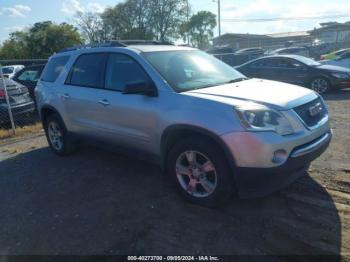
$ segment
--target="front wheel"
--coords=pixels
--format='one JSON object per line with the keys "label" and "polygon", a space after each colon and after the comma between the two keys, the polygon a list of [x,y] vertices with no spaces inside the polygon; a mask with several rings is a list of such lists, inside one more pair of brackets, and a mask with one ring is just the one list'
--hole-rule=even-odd
{"label": "front wheel", "polygon": [[330,84],[328,80],[322,77],[317,77],[311,81],[310,88],[320,94],[323,94],[330,90]]}
{"label": "front wheel", "polygon": [[186,139],[176,144],[170,151],[168,161],[168,170],[182,195],[184,196],[193,203],[209,207],[215,207],[220,205],[227,201],[234,191],[234,187],[231,172],[226,160],[225,156],[217,145],[205,139],[193,138],[189,139]]}

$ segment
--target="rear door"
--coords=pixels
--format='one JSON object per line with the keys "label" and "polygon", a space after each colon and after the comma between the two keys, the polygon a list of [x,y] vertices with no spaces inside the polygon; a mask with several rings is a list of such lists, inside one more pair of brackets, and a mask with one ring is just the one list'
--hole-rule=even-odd
{"label": "rear door", "polygon": [[279,81],[300,85],[303,85],[306,81],[308,74],[308,69],[305,65],[294,59],[286,57],[282,57],[280,58],[276,58],[275,71]]}
{"label": "rear door", "polygon": [[79,56],[73,65],[64,84],[59,89],[60,98],[65,112],[65,117],[71,131],[85,135],[98,138],[102,135],[101,132],[102,131],[98,112],[101,108],[101,105],[98,101],[97,95],[99,90],[103,89],[104,83],[104,77],[107,54],[105,53],[87,53]]}
{"label": "rear door", "polygon": [[259,60],[252,64],[251,63],[251,67],[250,71],[252,72],[252,77],[262,78],[263,79],[276,80],[280,80],[280,68],[278,68],[278,60],[275,58],[265,58]]}

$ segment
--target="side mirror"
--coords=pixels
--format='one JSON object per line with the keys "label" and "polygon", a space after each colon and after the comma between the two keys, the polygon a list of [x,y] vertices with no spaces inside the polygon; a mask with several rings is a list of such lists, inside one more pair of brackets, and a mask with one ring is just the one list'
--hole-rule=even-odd
{"label": "side mirror", "polygon": [[154,97],[158,96],[158,94],[157,89],[153,83],[143,81],[139,81],[137,82],[131,82],[127,83],[124,89],[123,94],[141,94],[147,96]]}

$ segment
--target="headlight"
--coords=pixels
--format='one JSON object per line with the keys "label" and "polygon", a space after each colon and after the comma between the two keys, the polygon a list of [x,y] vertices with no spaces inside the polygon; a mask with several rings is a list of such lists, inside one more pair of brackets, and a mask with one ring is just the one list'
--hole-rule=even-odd
{"label": "headlight", "polygon": [[337,77],[335,78],[345,79],[350,78],[350,74],[338,72],[334,72],[333,74],[332,72],[332,76]]}
{"label": "headlight", "polygon": [[257,131],[272,131],[277,133],[281,135],[286,135],[294,133],[293,129],[287,118],[283,116],[280,112],[270,109],[264,106],[252,106],[254,107],[242,108],[236,108],[236,110],[243,126],[248,130]]}

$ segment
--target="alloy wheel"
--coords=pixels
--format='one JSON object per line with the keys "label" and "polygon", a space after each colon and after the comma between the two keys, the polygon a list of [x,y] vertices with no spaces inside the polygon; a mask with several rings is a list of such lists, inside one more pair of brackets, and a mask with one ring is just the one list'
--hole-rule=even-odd
{"label": "alloy wheel", "polygon": [[60,127],[56,122],[52,121],[48,124],[48,136],[50,140],[52,146],[55,150],[60,151],[63,147],[63,137],[62,132]]}
{"label": "alloy wheel", "polygon": [[189,194],[195,197],[201,198],[210,196],[215,190],[217,185],[217,172],[213,163],[208,157],[201,153],[196,151],[185,151],[177,158],[176,165],[176,175],[181,187]]}
{"label": "alloy wheel", "polygon": [[320,78],[316,78],[318,79],[313,80],[311,84],[311,89],[315,91],[320,94],[321,94],[325,93],[328,89],[329,88],[329,84],[326,79]]}

